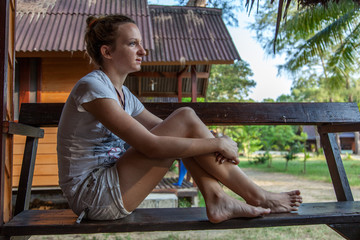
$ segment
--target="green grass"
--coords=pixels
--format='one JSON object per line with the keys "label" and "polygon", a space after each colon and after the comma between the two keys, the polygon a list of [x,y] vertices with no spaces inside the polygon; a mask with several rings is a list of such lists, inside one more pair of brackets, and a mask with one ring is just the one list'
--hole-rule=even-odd
{"label": "green grass", "polygon": [[32,236],[29,240],[110,240],[142,240],[146,239],[157,240],[222,240],[280,240],[304,240],[302,239],[313,240],[324,239],[339,240],[344,239],[328,227],[324,225],[317,225],[315,226],[305,226],[283,227],[276,227],[229,230],[207,230],[203,231],[165,232],[146,232],[124,233],[116,233],[80,235],[45,236]]}
{"label": "green grass", "polygon": [[[251,162],[246,158],[241,158],[240,161],[239,167],[244,168],[251,168],[256,169],[267,172],[279,172],[299,176],[311,180],[328,182],[331,183],[331,180],[329,172],[326,161],[323,157],[313,157],[307,160],[306,165],[306,173],[304,173],[304,160],[300,157],[297,159],[289,162],[287,171],[285,171],[285,159],[280,156],[278,157],[273,157],[272,166],[269,168],[267,163],[263,164],[254,164],[251,160]],[[344,158],[343,162],[349,182],[351,187],[360,187],[360,160],[357,160]]]}

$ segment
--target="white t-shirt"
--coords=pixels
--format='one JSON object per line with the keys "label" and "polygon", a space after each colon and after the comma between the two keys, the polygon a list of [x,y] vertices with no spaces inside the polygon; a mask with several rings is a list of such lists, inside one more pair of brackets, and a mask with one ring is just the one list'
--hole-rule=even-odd
{"label": "white t-shirt", "polygon": [[[78,81],[71,92],[64,106],[58,127],[57,144],[59,175],[59,184],[66,196],[73,196],[77,188],[92,171],[100,167],[109,167],[113,165],[125,151],[125,142],[105,127],[81,106],[84,103],[89,102],[99,98],[108,98],[116,100],[120,104],[116,91],[112,83],[106,74],[99,70],[95,70]],[[123,90],[125,98],[125,111],[132,116],[136,116],[144,110],[142,103],[123,85]]]}

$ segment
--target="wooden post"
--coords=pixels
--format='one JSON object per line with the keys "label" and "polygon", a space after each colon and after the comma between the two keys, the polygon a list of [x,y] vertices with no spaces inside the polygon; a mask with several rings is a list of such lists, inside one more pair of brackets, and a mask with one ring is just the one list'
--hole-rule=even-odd
{"label": "wooden post", "polygon": [[320,136],[318,132],[318,129],[315,128],[315,133],[316,147],[316,151],[318,154],[321,148]]}
{"label": "wooden post", "polygon": [[9,220],[11,216],[11,190],[12,184],[11,180],[12,170],[12,137],[2,130],[4,130],[4,125],[8,121],[13,121],[13,83],[15,59],[14,43],[15,27],[15,0],[2,0],[0,4],[0,77],[1,75],[0,92],[1,118],[1,126],[2,132],[0,142],[1,142],[0,153],[0,211],[0,225]]}
{"label": "wooden post", "polygon": [[28,58],[21,58],[19,59],[18,60],[18,65],[20,69],[19,74],[19,107],[20,107],[22,103],[29,103],[30,101],[30,83],[31,79],[30,74],[30,59]]}
{"label": "wooden post", "polygon": [[16,215],[25,210],[28,210],[29,208],[31,189],[33,179],[33,175],[35,164],[37,150],[38,144],[38,138],[32,137],[27,137],[26,140],[21,171],[17,197],[16,200],[16,204],[15,208],[14,215]]}
{"label": "wooden post", "polygon": [[191,81],[192,85],[191,83],[192,88],[191,95],[191,102],[196,102],[197,100],[197,82],[196,69],[196,65],[192,65],[191,68]]}
{"label": "wooden post", "polygon": [[42,60],[41,58],[37,58],[37,62],[36,60],[37,66],[37,86],[36,90],[37,88],[36,97],[36,102],[41,102],[41,97],[42,81]]}
{"label": "wooden post", "polygon": [[354,201],[352,194],[346,174],[342,161],[340,154],[340,149],[338,146],[335,135],[334,133],[321,133],[321,138],[322,144],[326,158],[336,195],[338,201]]}
{"label": "wooden post", "polygon": [[355,145],[354,154],[358,154],[357,155],[360,153],[360,149],[358,148],[360,148],[359,139],[360,141],[359,136],[359,132],[354,132],[354,139]]}
{"label": "wooden post", "polygon": [[178,102],[182,102],[182,79],[184,78],[184,74],[187,73],[189,67],[188,64],[185,68],[180,71],[177,75],[178,87],[177,85],[178,89]]}
{"label": "wooden post", "polygon": [[182,102],[182,77],[180,74],[177,78],[178,88],[178,93],[177,91],[178,95],[178,102]]}
{"label": "wooden post", "polygon": [[[340,148],[337,141],[337,138],[334,133],[321,133],[321,140],[332,180],[337,199],[339,201],[354,201],[352,193],[350,187],[343,164],[341,159],[340,152]],[[357,223],[352,224],[335,224],[327,225],[342,236],[347,239],[359,239],[360,235],[360,229]]]}
{"label": "wooden post", "polygon": [[[5,111],[4,94],[4,90],[7,83],[7,79],[8,57],[7,53],[8,49],[8,13],[9,1],[5,0],[0,2],[0,17],[1,15],[0,23],[0,36],[4,36],[0,38],[0,69],[1,79],[0,94],[1,116],[1,128],[3,128],[4,115]],[[5,144],[6,134],[2,133],[0,141],[1,141],[0,154],[1,159],[0,168],[0,219],[0,224],[3,225],[4,213],[4,194],[5,182],[4,184],[5,178]]]}

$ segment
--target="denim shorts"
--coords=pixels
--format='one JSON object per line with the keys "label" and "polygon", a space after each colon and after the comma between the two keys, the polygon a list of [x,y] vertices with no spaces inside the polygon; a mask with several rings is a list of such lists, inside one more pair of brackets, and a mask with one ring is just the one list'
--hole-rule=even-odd
{"label": "denim shorts", "polygon": [[93,170],[83,182],[78,189],[76,194],[69,200],[69,204],[73,211],[78,215],[84,212],[86,219],[95,220],[113,220],[123,218],[132,213],[124,208],[120,189],[118,173],[117,170],[116,165],[109,168],[102,167]]}

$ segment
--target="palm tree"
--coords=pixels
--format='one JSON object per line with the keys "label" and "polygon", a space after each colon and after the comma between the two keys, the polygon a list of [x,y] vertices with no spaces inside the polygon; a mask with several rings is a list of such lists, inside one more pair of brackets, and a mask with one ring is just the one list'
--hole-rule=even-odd
{"label": "palm tree", "polygon": [[[344,85],[346,89],[350,90],[352,77],[357,68],[359,53],[358,47],[360,43],[360,18],[359,5],[351,1],[340,1],[339,3],[329,2],[325,8],[319,5],[311,9],[307,8],[298,12],[288,20],[284,27],[286,32],[299,40],[302,39],[306,41],[299,41],[294,51],[291,56],[283,67],[290,71],[295,71],[308,63],[312,59],[318,59],[321,63],[323,71],[329,85],[334,88]],[[352,93],[349,91],[348,100],[353,101]]]}

